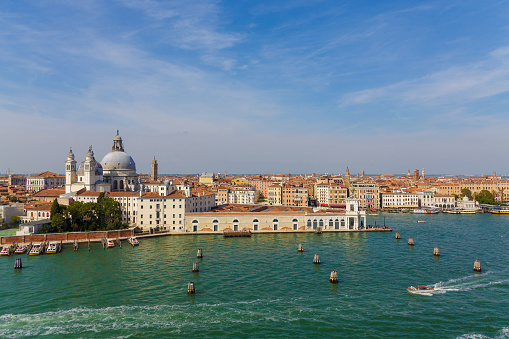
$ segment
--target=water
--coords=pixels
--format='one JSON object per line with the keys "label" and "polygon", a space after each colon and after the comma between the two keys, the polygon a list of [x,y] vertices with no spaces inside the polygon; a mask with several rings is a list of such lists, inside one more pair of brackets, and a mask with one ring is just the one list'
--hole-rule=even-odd
{"label": "water", "polygon": [[[68,245],[61,254],[36,257],[22,256],[23,268],[20,272],[13,269],[15,257],[0,257],[0,338],[11,338],[23,336],[60,338],[149,337],[332,337],[509,338],[509,215],[440,215],[384,214],[388,226],[401,233],[402,240],[394,240],[395,233],[273,234],[255,235],[250,238],[224,238],[220,236],[174,236],[140,240],[141,246],[133,248],[125,242],[122,248],[104,249],[94,244],[90,253],[84,245],[76,254]],[[438,291],[428,295],[412,295],[405,288],[416,284],[433,285]],[[328,278],[333,269],[339,272],[340,282],[336,285],[329,283]],[[193,297],[186,294],[188,281],[194,281],[197,292]],[[481,260],[483,273],[473,273],[474,260]],[[320,254],[322,265],[312,265],[314,253]],[[199,273],[191,273],[192,261],[199,261]],[[380,214],[367,222],[381,224],[384,217]],[[197,248],[203,248],[204,259],[196,259]],[[439,247],[441,256],[437,258],[432,255],[434,247]],[[414,237],[415,247],[407,246],[408,237]],[[296,246],[303,243],[305,252],[299,253]],[[416,220],[426,220],[426,224],[418,224]]]}

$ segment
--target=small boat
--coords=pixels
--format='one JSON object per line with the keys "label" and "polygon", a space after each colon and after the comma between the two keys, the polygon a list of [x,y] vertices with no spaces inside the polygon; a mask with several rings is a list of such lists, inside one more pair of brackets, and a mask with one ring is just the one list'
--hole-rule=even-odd
{"label": "small boat", "polygon": [[42,246],[39,242],[39,244],[34,244],[31,249],[29,253],[30,256],[33,256],[40,255],[42,250]]}
{"label": "small boat", "polygon": [[133,245],[131,246],[135,246],[139,245],[139,242],[136,237],[130,237],[126,240],[128,240],[129,244]]}
{"label": "small boat", "polygon": [[407,213],[410,212],[410,209],[406,208],[404,208],[400,211],[403,213]]}
{"label": "small boat", "polygon": [[408,292],[417,294],[422,293],[431,293],[435,291],[433,287],[425,286],[421,285],[419,286],[411,286],[407,288],[407,290]]}
{"label": "small boat", "polygon": [[426,221],[422,220],[418,220],[417,223],[426,223]]}
{"label": "small boat", "polygon": [[59,243],[57,242],[50,242],[47,247],[46,252],[48,254],[54,254],[58,252],[59,247]]}
{"label": "small boat", "polygon": [[24,245],[18,245],[16,248],[14,253],[17,254],[22,254],[26,252],[28,248],[28,246]]}
{"label": "small boat", "polygon": [[377,213],[368,213],[368,215],[370,215],[375,216],[379,214]]}
{"label": "small boat", "polygon": [[3,247],[1,251],[0,252],[0,256],[9,256],[10,254],[10,247]]}
{"label": "small boat", "polygon": [[509,209],[507,208],[500,208],[502,209],[498,209],[490,210],[489,212],[493,214],[509,214]]}
{"label": "small boat", "polygon": [[107,242],[106,246],[107,248],[111,248],[115,246],[114,243],[115,242],[111,239],[108,239]]}

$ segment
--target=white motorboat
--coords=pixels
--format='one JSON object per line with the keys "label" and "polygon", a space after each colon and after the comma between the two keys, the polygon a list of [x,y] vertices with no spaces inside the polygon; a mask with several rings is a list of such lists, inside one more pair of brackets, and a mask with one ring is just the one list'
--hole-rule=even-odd
{"label": "white motorboat", "polygon": [[16,248],[14,253],[17,254],[22,254],[26,252],[28,248],[26,245],[18,245]]}
{"label": "white motorboat", "polygon": [[417,286],[411,286],[407,288],[407,291],[411,293],[417,294],[428,293],[432,293],[435,291],[433,287],[432,287],[421,285]]}
{"label": "white motorboat", "polygon": [[114,241],[113,239],[108,239],[107,242],[106,246],[107,248],[111,248],[115,246]]}
{"label": "white motorboat", "polygon": [[34,244],[31,249],[29,253],[30,256],[33,256],[40,255],[42,251],[42,246],[39,242],[39,244]]}
{"label": "white motorboat", "polygon": [[58,242],[50,242],[47,247],[46,252],[48,254],[54,254],[58,252],[59,244]]}
{"label": "white motorboat", "polygon": [[128,238],[129,245],[130,243],[132,246],[136,246],[139,245],[139,242],[136,237],[132,237]]}

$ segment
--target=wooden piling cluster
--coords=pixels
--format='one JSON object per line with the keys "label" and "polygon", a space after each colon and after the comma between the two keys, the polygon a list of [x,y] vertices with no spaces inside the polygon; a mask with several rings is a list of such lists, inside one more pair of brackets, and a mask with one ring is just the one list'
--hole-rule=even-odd
{"label": "wooden piling cluster", "polygon": [[408,243],[408,245],[413,246],[414,245],[414,241],[413,238],[409,238]]}
{"label": "wooden piling cluster", "polygon": [[191,280],[188,284],[187,289],[187,293],[190,294],[195,294],[195,288],[193,280],[192,282]]}
{"label": "wooden piling cluster", "polygon": [[301,243],[298,245],[298,252],[303,252],[304,251],[303,246]]}
{"label": "wooden piling cluster", "polygon": [[199,248],[197,252],[197,258],[203,258],[203,253],[201,248]]}
{"label": "wooden piling cluster", "polygon": [[331,283],[338,283],[339,281],[338,272],[336,270],[332,270],[330,275],[330,279],[329,279]]}
{"label": "wooden piling cluster", "polygon": [[199,262],[193,262],[192,272],[199,272],[198,263]]}
{"label": "wooden piling cluster", "polygon": [[313,260],[313,264],[321,264],[321,262],[320,258],[318,254],[315,254]]}
{"label": "wooden piling cluster", "polygon": [[399,232],[396,232],[395,237],[395,239],[399,240],[401,237]]}
{"label": "wooden piling cluster", "polygon": [[478,260],[477,259],[474,263],[474,267],[473,270],[477,272],[481,272],[481,262]]}
{"label": "wooden piling cluster", "polygon": [[22,263],[21,258],[16,258],[15,262],[14,269],[22,269]]}
{"label": "wooden piling cluster", "polygon": [[120,249],[121,247],[121,242],[118,236],[117,235],[116,241],[119,247]]}
{"label": "wooden piling cluster", "polygon": [[438,247],[435,247],[433,253],[434,256],[440,256],[440,252]]}
{"label": "wooden piling cluster", "polygon": [[78,251],[79,246],[78,243],[77,239],[75,237],[73,245],[73,249],[74,251]]}

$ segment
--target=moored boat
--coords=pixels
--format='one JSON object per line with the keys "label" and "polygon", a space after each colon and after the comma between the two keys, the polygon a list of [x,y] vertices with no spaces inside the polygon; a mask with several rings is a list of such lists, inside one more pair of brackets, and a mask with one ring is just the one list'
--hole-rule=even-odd
{"label": "moored boat", "polygon": [[47,247],[46,252],[48,254],[53,254],[57,253],[60,244],[57,242],[50,242]]}
{"label": "moored boat", "polygon": [[131,246],[135,246],[139,245],[139,242],[136,237],[130,237],[126,240],[128,240],[129,244],[133,245]]}
{"label": "moored boat", "polygon": [[113,239],[108,239],[106,245],[107,248],[111,248],[115,246],[114,243]]}
{"label": "moored boat", "polygon": [[432,287],[421,285],[417,286],[411,286],[407,288],[407,290],[408,292],[417,294],[422,293],[430,293],[434,292],[434,288]]}
{"label": "moored boat", "polygon": [[10,254],[10,248],[8,247],[3,247],[1,251],[0,252],[0,256],[9,256]]}
{"label": "moored boat", "polygon": [[30,256],[33,256],[40,255],[42,250],[42,246],[39,242],[38,244],[34,244],[31,249],[29,253]]}
{"label": "moored boat", "polygon": [[426,221],[422,220],[418,220],[417,223],[426,223]]}
{"label": "moored boat", "polygon": [[491,210],[490,213],[495,214],[509,214],[509,209],[501,209],[497,210]]}
{"label": "moored boat", "polygon": [[24,245],[18,245],[16,248],[14,253],[17,254],[22,254],[26,252],[28,248],[28,246]]}

